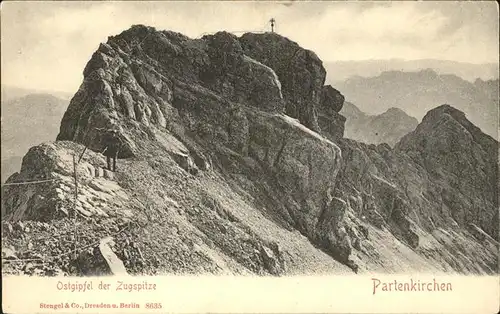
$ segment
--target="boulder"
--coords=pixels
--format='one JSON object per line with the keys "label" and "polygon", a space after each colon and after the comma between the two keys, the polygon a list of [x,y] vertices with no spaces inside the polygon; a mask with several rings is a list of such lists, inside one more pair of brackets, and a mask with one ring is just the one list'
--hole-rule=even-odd
{"label": "boulder", "polygon": [[333,257],[342,262],[347,264],[352,250],[352,245],[348,234],[345,227],[347,208],[346,202],[341,199],[334,197],[323,211],[321,215],[318,219],[316,230],[316,236],[317,240],[327,251],[331,253]]}
{"label": "boulder", "polygon": [[342,108],[344,104],[345,97],[337,90],[330,85],[326,85],[322,87],[321,93],[320,104],[322,109],[326,111],[332,111],[338,113]]}

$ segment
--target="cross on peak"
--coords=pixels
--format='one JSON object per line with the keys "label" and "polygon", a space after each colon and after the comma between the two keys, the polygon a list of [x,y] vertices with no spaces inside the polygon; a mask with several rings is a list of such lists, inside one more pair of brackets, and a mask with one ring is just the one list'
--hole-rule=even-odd
{"label": "cross on peak", "polygon": [[271,23],[271,31],[274,32],[274,28],[276,20],[273,18],[271,18],[269,22]]}

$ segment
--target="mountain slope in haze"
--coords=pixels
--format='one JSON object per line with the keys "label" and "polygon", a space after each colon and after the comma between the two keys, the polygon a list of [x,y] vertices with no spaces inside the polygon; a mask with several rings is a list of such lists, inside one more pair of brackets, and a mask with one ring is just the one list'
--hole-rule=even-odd
{"label": "mountain slope in haze", "polygon": [[369,77],[379,76],[383,72],[391,71],[412,72],[419,71],[423,69],[432,69],[440,74],[451,74],[463,78],[471,83],[478,78],[484,80],[498,79],[499,67],[498,63],[476,64],[444,60],[427,59],[415,60],[388,59],[390,60],[374,60],[352,61],[346,61],[326,62],[325,65],[327,72],[333,75],[327,77],[327,81],[331,84],[335,86],[340,82],[355,76]]}
{"label": "mountain slope in haze", "polygon": [[369,114],[378,114],[392,107],[400,108],[411,116],[421,119],[427,111],[442,104],[451,104],[466,114],[469,119],[486,133],[497,138],[498,126],[498,79],[486,82],[479,80],[474,83],[466,81],[455,75],[441,75],[432,70],[428,69],[416,72],[405,72],[395,71],[385,72],[375,77],[366,78],[360,77],[354,77],[338,84],[337,88],[342,91],[348,101],[353,103],[363,111]]}
{"label": "mountain slope in haze", "polygon": [[[10,257],[40,259],[40,265],[4,262],[3,273],[92,275],[110,272],[100,253],[99,240],[110,236],[114,238],[113,252],[130,274],[228,274],[287,275],[425,271],[436,273],[493,274],[498,273],[498,236],[494,218],[499,207],[492,183],[498,179],[496,159],[491,152],[498,150],[498,143],[470,126],[457,109],[441,106],[392,150],[387,144],[370,145],[343,138],[343,118],[339,118],[345,97],[335,89],[324,85],[326,73],[321,61],[314,53],[275,33],[235,35],[224,32],[193,39],[178,33],[136,25],[100,45],[84,69],[84,81],[65,112],[56,141],[32,147],[24,157],[21,172],[8,178],[8,182],[47,180],[42,184],[2,187],[2,246],[10,249]],[[103,169],[106,159],[102,156],[104,129],[115,127],[122,142],[116,173]],[[88,147],[74,173],[73,156],[80,154]],[[420,144],[427,135],[433,135],[433,145]],[[77,236],[78,255],[60,253],[73,250]],[[447,153],[438,147],[460,143]],[[456,172],[456,154],[465,171]],[[474,168],[484,169],[480,176],[474,173]],[[79,192],[75,200],[75,179]],[[52,255],[62,258],[45,259]]]}
{"label": "mountain slope in haze", "polygon": [[2,102],[10,101],[14,99],[21,98],[27,95],[32,94],[37,92],[34,90],[23,88],[11,86],[3,85],[2,83],[1,88],[1,96]]}
{"label": "mountain slope in haze", "polygon": [[68,92],[60,91],[53,91],[39,90],[19,87],[15,86],[11,86],[2,84],[1,87],[1,98],[2,102],[10,101],[15,99],[24,97],[31,94],[47,94],[55,96],[55,97],[69,101],[72,96],[72,94]]}
{"label": "mountain slope in haze", "polygon": [[1,150],[2,158],[2,182],[15,171],[19,170],[21,165],[19,161],[26,153],[31,146],[47,141],[54,140],[58,133],[61,120],[69,102],[65,100],[49,94],[29,94],[19,98],[17,98],[2,102],[1,109],[2,121],[1,130],[2,146]]}
{"label": "mountain slope in haze", "polygon": [[418,120],[409,116],[403,111],[397,108],[390,108],[385,112],[379,115],[368,115],[363,112],[352,103],[346,102],[339,113],[346,117],[345,128],[345,137],[369,144],[377,144],[386,143],[393,147],[402,137],[416,128]]}

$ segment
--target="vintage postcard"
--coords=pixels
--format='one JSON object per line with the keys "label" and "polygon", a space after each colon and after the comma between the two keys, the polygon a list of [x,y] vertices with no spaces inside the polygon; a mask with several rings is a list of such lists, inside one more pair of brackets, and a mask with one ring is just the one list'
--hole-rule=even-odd
{"label": "vintage postcard", "polygon": [[1,155],[2,307],[5,313],[497,313],[499,309],[499,189],[498,182],[499,39],[498,5],[495,1],[472,2],[386,1],[4,1],[1,6]]}

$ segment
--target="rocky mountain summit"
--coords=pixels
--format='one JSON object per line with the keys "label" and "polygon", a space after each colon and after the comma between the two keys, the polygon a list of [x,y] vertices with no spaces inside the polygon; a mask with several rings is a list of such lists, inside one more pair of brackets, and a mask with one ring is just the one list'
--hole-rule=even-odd
{"label": "rocky mountain summit", "polygon": [[398,108],[390,108],[382,114],[376,115],[369,115],[363,112],[352,103],[346,102],[340,112],[340,114],[346,117],[345,137],[369,144],[377,144],[386,143],[393,147],[402,137],[415,129],[418,124],[418,120],[409,116],[402,110]]}
{"label": "rocky mountain summit", "polygon": [[[373,77],[353,77],[335,85],[346,97],[347,101],[354,103],[361,110],[370,114],[378,114],[392,107],[402,108],[407,114],[420,120],[428,111],[442,104],[452,104],[455,108],[465,112],[468,118],[485,133],[497,139],[499,125],[498,121],[499,109],[498,103],[499,95],[499,83],[498,79],[484,81],[479,79],[473,83],[453,74],[440,74],[430,68],[416,71],[387,71]],[[498,64],[494,68],[498,74]]]}
{"label": "rocky mountain summit", "polygon": [[[326,72],[316,54],[275,33],[235,35],[223,32],[193,40],[181,34],[137,25],[101,44],[84,69],[84,81],[65,112],[56,141],[32,147],[23,160],[21,171],[10,177],[2,190],[2,253],[5,273],[89,275],[113,272],[113,263],[103,257],[112,251],[130,274],[248,274],[271,275],[422,271],[490,274],[498,272],[498,251],[497,142],[472,126],[460,111],[444,105],[430,112],[419,126],[392,149],[386,144],[370,145],[343,138],[345,118],[340,113],[345,97],[333,87],[324,85]],[[116,172],[107,171],[102,154],[104,129],[117,128],[123,141]],[[44,181],[36,184],[14,185],[25,181]]]}

